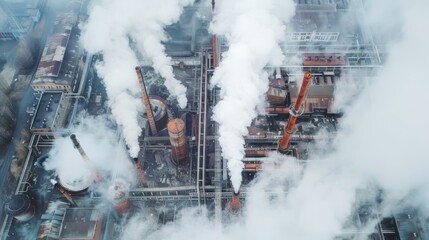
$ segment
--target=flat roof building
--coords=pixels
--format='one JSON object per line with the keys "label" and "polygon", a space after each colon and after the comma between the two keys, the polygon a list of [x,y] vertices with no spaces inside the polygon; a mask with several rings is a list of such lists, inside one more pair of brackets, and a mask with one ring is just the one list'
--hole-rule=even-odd
{"label": "flat roof building", "polygon": [[60,240],[96,240],[100,239],[101,232],[102,222],[100,211],[96,209],[88,208],[71,208],[67,209],[63,220],[62,227],[60,234]]}
{"label": "flat roof building", "polygon": [[56,131],[55,130],[64,126],[69,109],[70,100],[61,92],[44,92],[41,96],[37,105],[34,118],[31,124],[30,130],[34,133],[39,132],[39,133]]}

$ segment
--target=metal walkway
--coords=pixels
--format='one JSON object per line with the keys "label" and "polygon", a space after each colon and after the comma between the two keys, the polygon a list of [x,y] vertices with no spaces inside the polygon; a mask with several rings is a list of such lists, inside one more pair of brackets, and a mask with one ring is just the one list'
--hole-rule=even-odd
{"label": "metal walkway", "polygon": [[208,54],[206,50],[204,50],[202,56],[200,92],[199,101],[198,116],[198,120],[197,153],[197,186],[198,200],[199,206],[206,203],[205,194],[205,179],[206,145],[206,132],[207,110],[207,94],[208,58]]}

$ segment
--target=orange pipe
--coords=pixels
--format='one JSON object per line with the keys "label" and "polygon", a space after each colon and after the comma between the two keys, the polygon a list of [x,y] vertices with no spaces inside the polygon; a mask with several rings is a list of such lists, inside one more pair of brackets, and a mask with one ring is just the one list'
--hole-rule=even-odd
{"label": "orange pipe", "polygon": [[139,176],[141,182],[144,187],[148,187],[147,181],[146,181],[144,173],[138,161],[138,158],[136,161],[136,168],[138,172]]}
{"label": "orange pipe", "polygon": [[284,129],[284,133],[283,137],[280,142],[278,147],[278,151],[283,152],[285,152],[289,147],[289,142],[291,138],[291,137],[295,130],[295,126],[297,118],[300,113],[300,110],[303,103],[306,97],[307,91],[310,85],[312,77],[311,73],[308,72],[304,74],[304,76],[303,83],[302,83],[297,100],[293,108],[290,112],[291,116],[288,122],[288,123]]}
{"label": "orange pipe", "polygon": [[73,206],[77,206],[76,202],[75,202],[71,196],[63,187],[58,184],[56,184],[56,185],[59,190],[63,195]]}

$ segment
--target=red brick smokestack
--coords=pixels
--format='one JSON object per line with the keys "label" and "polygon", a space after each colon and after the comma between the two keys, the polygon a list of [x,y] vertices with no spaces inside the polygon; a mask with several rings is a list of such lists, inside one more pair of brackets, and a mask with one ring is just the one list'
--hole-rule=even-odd
{"label": "red brick smokestack", "polygon": [[153,113],[149,98],[148,94],[147,93],[143,79],[143,77],[140,66],[135,68],[137,74],[139,83],[141,88],[144,106],[145,106],[148,119],[150,128],[151,130],[152,136],[156,136],[157,134],[157,130]]}
{"label": "red brick smokestack", "polygon": [[303,83],[302,83],[297,100],[293,108],[290,109],[290,117],[288,123],[284,129],[284,134],[279,144],[278,149],[279,152],[286,152],[286,151],[289,147],[289,142],[292,135],[295,130],[295,126],[298,115],[299,117],[302,113],[302,105],[306,97],[307,91],[310,85],[312,77],[311,73],[308,72],[304,74],[304,76]]}

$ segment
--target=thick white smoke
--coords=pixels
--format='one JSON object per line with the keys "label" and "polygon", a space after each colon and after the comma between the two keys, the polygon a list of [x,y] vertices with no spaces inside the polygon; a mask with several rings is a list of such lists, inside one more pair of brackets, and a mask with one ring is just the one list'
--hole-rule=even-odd
{"label": "thick white smoke", "polygon": [[[429,191],[428,187],[429,153],[427,146],[429,108],[427,108],[429,83],[425,74],[426,66],[425,56],[429,54],[429,46],[425,41],[428,35],[427,30],[421,27],[421,22],[428,22],[429,2],[423,0],[410,3],[402,0],[399,8],[394,8],[395,15],[401,18],[396,28],[402,37],[387,51],[389,55],[385,65],[356,98],[354,103],[348,103],[337,138],[334,142],[335,150],[326,155],[312,155],[304,168],[294,159],[280,157],[281,166],[262,173],[250,189],[250,193],[246,198],[244,214],[230,224],[219,229],[214,227],[215,223],[204,216],[191,211],[184,212],[178,222],[164,226],[157,230],[143,228],[141,223],[137,223],[138,219],[133,219],[125,231],[123,239],[139,239],[142,235],[147,239],[271,239],[330,240],[342,233],[357,200],[356,193],[362,189],[365,194],[374,194],[364,188],[376,185],[383,189],[384,199],[382,208],[403,207],[403,200],[421,208],[423,215],[428,215]],[[285,190],[285,194],[277,194],[272,198],[270,192],[278,193]],[[388,5],[392,2],[385,0],[384,4]],[[375,12],[385,10],[378,7]],[[359,239],[366,239],[364,233]],[[236,115],[230,121],[234,122]],[[375,229],[371,226],[365,229]]]}
{"label": "thick white smoke", "polygon": [[[116,121],[123,129],[123,134],[129,148],[129,152],[132,157],[136,157],[139,151],[138,138],[141,132],[137,118],[140,108],[142,110],[141,93],[134,67],[140,64],[137,56],[142,55],[153,63],[153,67],[165,80],[165,85],[172,96],[176,98],[181,108],[187,107],[186,89],[179,81],[175,79],[172,71],[171,58],[166,55],[163,43],[167,38],[163,28],[177,21],[181,14],[184,6],[191,4],[193,0],[175,0],[166,2],[154,0],[143,1],[133,0],[118,1],[102,0],[96,2],[89,14],[89,18],[83,29],[82,41],[85,48],[91,53],[103,53],[103,60],[97,67],[98,74],[103,78],[109,98],[109,104]],[[138,49],[132,49],[134,45]]]}
{"label": "thick white smoke", "polygon": [[243,166],[242,160],[244,156],[244,141],[243,136],[247,134],[247,128],[257,114],[257,108],[264,104],[266,92],[268,88],[268,76],[264,69],[268,64],[279,66],[283,61],[283,55],[279,44],[284,40],[285,32],[284,22],[288,21],[293,16],[294,10],[294,4],[292,0],[246,1],[242,0],[232,1],[216,1],[216,12],[212,26],[212,31],[227,38],[229,47],[223,58],[212,79],[211,85],[221,87],[221,101],[215,106],[213,119],[219,123],[219,141],[222,148],[222,156],[228,160],[228,165],[234,190],[238,193],[241,183],[241,174]]}
{"label": "thick white smoke", "polygon": [[44,164],[45,170],[54,170],[61,179],[73,181],[73,180],[93,178],[93,172],[95,171],[102,177],[106,179],[114,176],[124,178],[128,183],[133,184],[136,182],[136,174],[129,174],[135,171],[130,158],[128,157],[123,145],[118,144],[118,138],[113,129],[109,125],[108,121],[103,118],[85,118],[76,129],[70,131],[75,134],[82,147],[90,160],[89,162],[84,160],[79,153],[77,149],[75,149],[69,136],[65,136],[56,140],[48,158]]}

